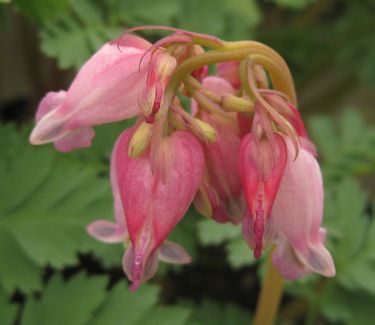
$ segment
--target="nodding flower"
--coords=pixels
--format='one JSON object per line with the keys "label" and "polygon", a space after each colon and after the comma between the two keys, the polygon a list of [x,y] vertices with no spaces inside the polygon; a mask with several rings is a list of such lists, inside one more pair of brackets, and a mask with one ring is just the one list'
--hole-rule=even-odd
{"label": "nodding flower", "polygon": [[[139,284],[153,276],[156,271],[158,263],[157,254],[160,247],[168,235],[185,214],[196,193],[203,174],[204,160],[203,152],[199,141],[190,133],[178,130],[157,140],[158,151],[153,153],[150,149],[135,159],[128,156],[127,149],[134,130],[130,129],[123,132],[120,136],[114,152],[114,161],[120,195],[131,242],[124,256],[123,265],[126,274],[133,283],[132,288],[137,288]],[[183,251],[176,246],[162,247],[165,256],[167,253],[172,261],[184,263],[190,260]],[[153,158],[159,161],[153,168]]]}
{"label": "nodding flower", "polygon": [[[89,147],[94,136],[93,126],[136,117],[135,125],[121,134],[114,147],[111,162],[111,181],[114,200],[115,222],[97,220],[88,225],[87,232],[99,241],[125,244],[122,266],[134,289],[154,275],[158,267],[159,260],[182,264],[190,262],[191,258],[183,248],[167,239],[169,234],[182,218],[192,202],[201,214],[219,223],[229,222],[241,225],[243,236],[257,259],[268,246],[274,246],[272,260],[282,275],[289,279],[295,279],[309,272],[315,272],[332,277],[335,273],[333,259],[324,244],[327,231],[322,226],[323,187],[320,170],[316,158],[316,148],[309,138],[297,106],[293,80],[287,65],[279,54],[264,44],[252,41],[226,42],[213,36],[160,26],[142,26],[131,29],[124,35],[104,45],[84,64],[68,89],[49,93],[41,100],[36,115],[36,125],[29,138],[32,144],[54,143],[57,150],[67,152],[75,149]],[[153,44],[129,33],[149,29],[160,29],[171,33]]]}
{"label": "nodding flower", "polygon": [[[191,193],[186,193],[184,198],[182,193],[180,201],[173,201],[177,206],[174,212],[167,216],[162,210],[164,205],[167,209],[168,202],[163,201],[162,192],[174,189],[167,189],[167,183],[156,184],[161,181],[153,179],[157,177],[151,174],[147,175],[151,167],[147,154],[143,157],[132,159],[127,156],[127,147],[135,129],[130,129],[123,132],[118,139],[113,149],[111,161],[111,181],[114,203],[115,223],[105,220],[96,220],[87,226],[88,233],[98,240],[107,243],[123,243],[126,247],[123,258],[123,269],[133,284],[132,288],[136,289],[140,284],[153,276],[157,270],[159,260],[174,264],[185,264],[191,262],[191,258],[184,248],[177,244],[166,239],[167,235],[183,216],[196,189],[192,188]],[[188,167],[197,169],[192,170],[192,176],[198,178],[202,172],[203,164],[198,155],[195,159],[196,165]],[[134,193],[139,192],[139,200],[132,201],[130,206],[124,196],[129,190]],[[153,208],[152,197],[159,194],[159,209]],[[142,188],[139,183],[144,181],[144,177],[151,177],[147,180],[152,188]],[[178,141],[190,134],[177,134]],[[132,163],[138,166],[143,164],[146,168],[131,168]],[[197,145],[199,150],[199,144],[193,142],[192,146]],[[176,173],[173,169],[166,173]],[[143,206],[144,215],[140,215]],[[127,189],[128,185],[136,187]],[[131,176],[132,171],[137,173]],[[180,153],[176,151],[173,155]],[[186,155],[179,158],[186,158]],[[177,187],[178,184],[171,184]],[[128,212],[125,218],[125,211]]]}

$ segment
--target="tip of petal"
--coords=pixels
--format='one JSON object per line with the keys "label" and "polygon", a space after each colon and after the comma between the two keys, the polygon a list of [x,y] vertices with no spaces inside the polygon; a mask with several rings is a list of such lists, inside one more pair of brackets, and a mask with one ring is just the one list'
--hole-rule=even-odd
{"label": "tip of petal", "polygon": [[89,235],[100,241],[108,243],[115,243],[122,242],[125,238],[125,234],[124,230],[120,228],[117,224],[110,222],[106,220],[98,220],[89,224],[86,228]]}
{"label": "tip of petal", "polygon": [[131,292],[135,292],[139,287],[141,283],[140,282],[138,279],[137,281],[133,281],[130,286],[129,289]]}
{"label": "tip of petal", "polygon": [[329,251],[325,248],[323,244],[320,243],[316,245],[310,245],[305,252],[300,252],[296,249],[295,252],[301,261],[308,269],[312,271],[320,274],[327,277],[331,277],[335,276],[336,272],[335,267],[332,256]]}

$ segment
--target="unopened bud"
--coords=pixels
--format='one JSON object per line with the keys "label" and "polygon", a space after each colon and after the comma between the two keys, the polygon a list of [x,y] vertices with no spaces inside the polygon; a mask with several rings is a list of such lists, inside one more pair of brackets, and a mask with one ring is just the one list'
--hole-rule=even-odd
{"label": "unopened bud", "polygon": [[249,112],[253,111],[253,106],[254,106],[253,102],[249,99],[244,98],[235,96],[235,95],[226,94],[221,97],[222,103],[222,107],[225,111],[234,112]]}
{"label": "unopened bud", "polygon": [[176,67],[177,63],[175,58],[169,54],[161,52],[156,55],[154,67],[155,67],[156,77],[163,86],[168,82],[171,75]]}
{"label": "unopened bud", "polygon": [[190,55],[190,56],[194,56],[202,54],[205,52],[203,48],[203,47],[199,46],[201,45],[194,44],[192,46],[191,45],[189,49]]}
{"label": "unopened bud", "polygon": [[146,118],[150,116],[152,113],[154,109],[155,103],[157,99],[157,89],[154,85],[153,87],[146,86],[143,91],[140,97],[139,104],[141,110],[143,114]]}
{"label": "unopened bud", "polygon": [[128,156],[132,158],[136,158],[140,156],[148,147],[153,132],[153,124],[145,123],[147,122],[142,122],[137,129],[131,138],[129,143],[128,152]]}
{"label": "unopened bud", "polygon": [[209,143],[215,143],[216,141],[216,132],[214,128],[210,125],[207,123],[202,121],[202,120],[195,118],[195,121],[201,130],[204,137]]}

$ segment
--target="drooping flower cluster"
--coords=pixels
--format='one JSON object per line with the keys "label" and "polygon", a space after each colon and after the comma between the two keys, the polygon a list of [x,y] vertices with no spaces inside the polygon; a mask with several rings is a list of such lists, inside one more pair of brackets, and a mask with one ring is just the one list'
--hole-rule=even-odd
{"label": "drooping flower cluster", "polygon": [[[135,125],[121,134],[114,147],[111,160],[111,181],[114,200],[115,223],[100,219],[88,225],[88,232],[99,240],[110,243],[123,242],[126,247],[122,265],[134,289],[155,274],[159,260],[182,264],[190,262],[191,258],[182,247],[167,240],[168,235],[184,215],[192,202],[201,214],[220,223],[230,222],[241,225],[244,238],[258,259],[266,247],[275,246],[272,257],[274,264],[286,279],[299,278],[307,272],[315,272],[332,277],[335,273],[332,257],[324,246],[325,229],[321,228],[323,201],[322,180],[314,146],[309,138],[297,108],[293,82],[286,64],[277,53],[265,45],[252,41],[226,42],[211,36],[164,27],[172,33],[154,44],[129,33],[105,45],[85,63],[67,91],[50,92],[42,100],[36,114],[36,125],[30,137],[31,144],[54,143],[57,150],[65,152],[90,146],[95,133],[92,126],[137,117]],[[181,104],[190,100],[190,107]]]}

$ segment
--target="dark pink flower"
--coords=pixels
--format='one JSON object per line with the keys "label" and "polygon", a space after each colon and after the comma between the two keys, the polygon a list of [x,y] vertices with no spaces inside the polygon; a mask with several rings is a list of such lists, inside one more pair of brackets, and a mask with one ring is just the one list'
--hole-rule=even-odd
{"label": "dark pink flower", "polygon": [[[158,262],[157,255],[157,250],[162,244],[168,235],[185,214],[198,188],[203,172],[204,158],[201,146],[194,136],[184,131],[177,131],[168,136],[161,138],[158,143],[157,152],[153,153],[149,151],[135,159],[128,157],[127,152],[129,141],[133,133],[133,130],[126,130],[120,137],[115,150],[115,165],[121,197],[127,223],[131,244],[128,248],[123,260],[123,266],[126,273],[133,283],[132,288],[137,288],[141,282],[145,281],[155,274]],[[162,248],[163,252],[171,257],[175,254],[179,259],[183,254],[179,254],[177,246],[170,245],[166,248]],[[161,160],[161,164],[155,164],[156,170],[152,165],[151,159]],[[149,157],[153,154],[159,157]],[[168,254],[168,249],[173,252]]]}

